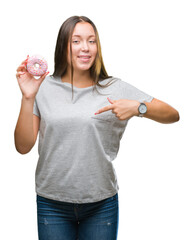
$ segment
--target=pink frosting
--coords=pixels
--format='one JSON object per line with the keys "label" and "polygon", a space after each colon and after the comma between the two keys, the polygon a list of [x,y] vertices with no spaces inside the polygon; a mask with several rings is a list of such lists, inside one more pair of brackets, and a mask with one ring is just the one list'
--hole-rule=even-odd
{"label": "pink frosting", "polygon": [[41,56],[39,55],[34,55],[30,57],[29,58],[27,64],[27,71],[31,74],[35,76],[41,76],[47,71],[48,67],[47,61]]}

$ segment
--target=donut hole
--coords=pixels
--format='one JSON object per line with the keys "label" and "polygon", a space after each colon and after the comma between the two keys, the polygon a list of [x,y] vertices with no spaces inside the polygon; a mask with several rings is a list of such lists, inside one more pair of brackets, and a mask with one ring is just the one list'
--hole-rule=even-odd
{"label": "donut hole", "polygon": [[37,63],[35,63],[34,66],[35,70],[38,70],[40,67],[41,66]]}

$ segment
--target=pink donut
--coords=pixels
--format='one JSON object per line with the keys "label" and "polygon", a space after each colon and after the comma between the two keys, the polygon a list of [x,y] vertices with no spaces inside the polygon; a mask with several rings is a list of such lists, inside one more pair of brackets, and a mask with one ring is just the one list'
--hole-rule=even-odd
{"label": "pink donut", "polygon": [[47,61],[41,56],[39,55],[34,55],[28,58],[27,67],[27,71],[31,74],[35,76],[42,76],[47,71],[48,67]]}

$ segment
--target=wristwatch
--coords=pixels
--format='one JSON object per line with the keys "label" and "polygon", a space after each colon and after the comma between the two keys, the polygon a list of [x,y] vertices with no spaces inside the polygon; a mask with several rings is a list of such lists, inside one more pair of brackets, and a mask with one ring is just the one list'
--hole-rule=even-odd
{"label": "wristwatch", "polygon": [[139,113],[139,117],[143,117],[143,116],[147,111],[147,107],[145,103],[140,103],[139,107],[138,108]]}

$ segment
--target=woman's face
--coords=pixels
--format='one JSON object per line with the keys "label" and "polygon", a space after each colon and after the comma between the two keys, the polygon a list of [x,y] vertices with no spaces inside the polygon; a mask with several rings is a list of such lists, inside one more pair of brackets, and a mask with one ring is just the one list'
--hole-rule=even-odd
{"label": "woman's face", "polygon": [[[85,71],[90,69],[90,68],[93,64],[96,57],[97,51],[96,36],[93,28],[92,25],[86,22],[79,22],[81,23],[77,23],[75,27],[73,32],[71,41],[72,49],[72,57],[73,67],[75,71]],[[70,44],[68,47],[68,62],[70,65]]]}

